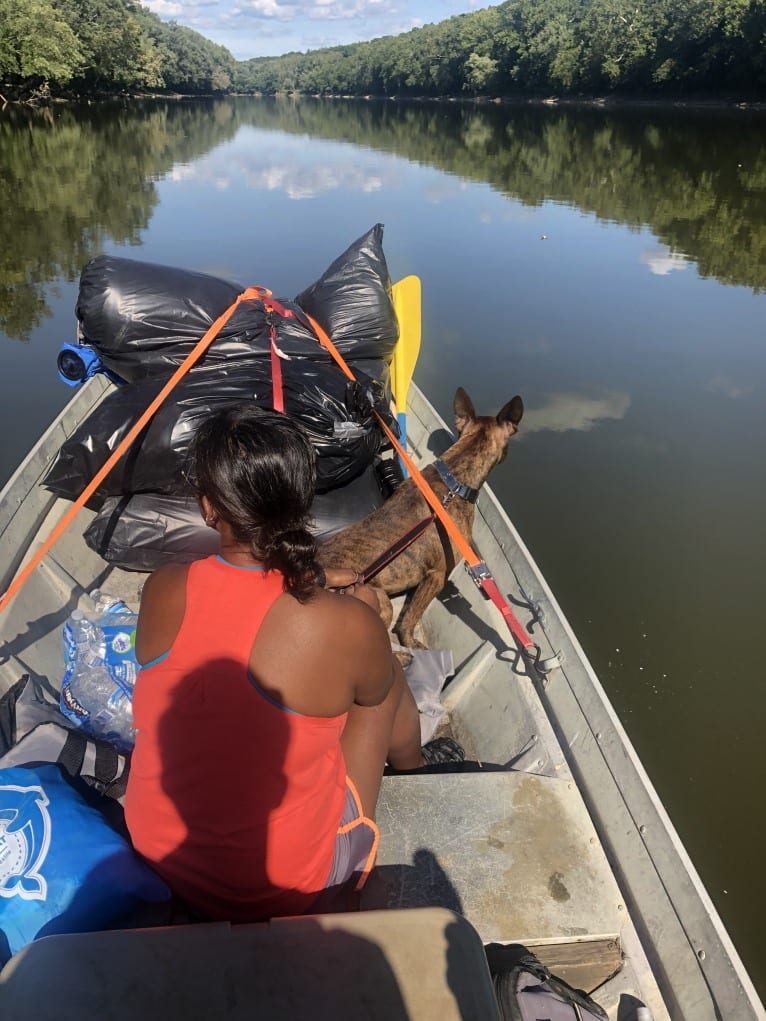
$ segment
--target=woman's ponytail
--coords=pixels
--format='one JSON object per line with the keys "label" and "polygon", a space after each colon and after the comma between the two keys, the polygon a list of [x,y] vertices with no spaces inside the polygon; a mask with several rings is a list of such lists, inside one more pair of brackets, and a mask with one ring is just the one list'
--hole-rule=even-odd
{"label": "woman's ponytail", "polygon": [[264,566],[268,569],[278,569],[284,576],[286,590],[301,602],[307,601],[316,587],[318,574],[316,558],[317,548],[315,540],[305,525],[296,525],[283,528],[277,528],[264,537],[260,548],[254,548],[254,554],[263,558]]}

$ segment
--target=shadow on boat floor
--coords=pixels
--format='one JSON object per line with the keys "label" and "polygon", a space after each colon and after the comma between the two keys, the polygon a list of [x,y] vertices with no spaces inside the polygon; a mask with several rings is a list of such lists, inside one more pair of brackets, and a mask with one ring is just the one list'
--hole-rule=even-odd
{"label": "shadow on boat floor", "polygon": [[458,762],[451,762],[428,765],[412,770],[396,770],[387,766],[383,775],[388,776],[399,776],[416,775],[462,773],[509,771],[508,764],[490,763],[477,760],[465,760]]}

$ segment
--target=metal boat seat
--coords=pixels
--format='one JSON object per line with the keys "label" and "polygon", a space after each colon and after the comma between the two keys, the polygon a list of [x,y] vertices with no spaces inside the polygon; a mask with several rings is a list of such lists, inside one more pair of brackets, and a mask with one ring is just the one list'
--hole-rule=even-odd
{"label": "metal boat seat", "polygon": [[227,923],[46,937],[19,951],[0,973],[0,996],[4,1017],[40,1021],[69,1021],[73,1018],[143,1021],[159,1017],[165,1021],[251,1021],[293,1021],[298,1018],[326,1021],[366,1018],[388,1021],[500,1021],[483,945],[470,923],[446,910],[426,910],[323,915],[275,920],[267,924],[231,926]]}

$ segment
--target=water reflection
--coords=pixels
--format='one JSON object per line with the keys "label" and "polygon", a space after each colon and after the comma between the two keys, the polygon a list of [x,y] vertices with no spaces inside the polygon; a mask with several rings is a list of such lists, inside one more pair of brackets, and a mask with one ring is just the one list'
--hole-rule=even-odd
{"label": "water reflection", "polygon": [[543,406],[539,408],[529,408],[525,410],[523,431],[519,434],[521,438],[532,433],[543,431],[563,432],[571,430],[588,431],[604,420],[618,420],[624,417],[631,404],[630,396],[623,392],[614,392],[597,396],[585,396],[573,393],[555,393],[550,395]]}
{"label": "water reflection", "polygon": [[[11,338],[24,339],[49,312],[44,285],[57,278],[72,279],[105,240],[135,245],[158,204],[155,183],[165,175],[177,181],[204,179],[220,190],[226,189],[234,167],[256,189],[280,190],[293,199],[309,199],[334,190],[377,191],[394,183],[397,173],[360,161],[360,150],[338,149],[309,165],[300,137],[346,141],[457,175],[428,196],[430,201],[447,202],[461,193],[460,179],[484,182],[528,207],[553,199],[592,213],[605,221],[650,228],[661,244],[645,251],[640,258],[654,275],[683,269],[694,259],[700,274],[761,291],[766,287],[766,157],[759,148],[756,115],[742,113],[699,116],[658,110],[622,112],[450,104],[244,100],[209,102],[128,104],[35,111],[6,110],[0,122],[0,275],[0,327]],[[234,138],[243,127],[279,133],[279,144],[265,144],[225,166],[213,157],[201,164],[199,158]]]}
{"label": "water reflection", "polygon": [[98,108],[37,110],[6,109],[0,120],[0,292],[0,329],[11,339],[24,340],[50,313],[46,284],[58,279],[74,280],[85,263],[108,241],[136,245],[158,202],[154,180],[171,171],[177,160],[192,160],[232,135],[236,129],[232,108],[221,104],[161,104],[148,106],[104,105]]}
{"label": "water reflection", "polygon": [[707,389],[712,393],[724,396],[732,400],[738,400],[750,396],[756,389],[753,383],[736,380],[729,375],[723,374],[717,374],[708,382]]}
{"label": "water reflection", "polygon": [[481,108],[453,103],[419,104],[271,100],[245,104],[239,114],[254,126],[347,141],[396,154],[470,180],[485,182],[527,206],[553,199],[595,214],[601,220],[638,227],[646,224],[666,247],[675,269],[681,254],[697,262],[699,274],[762,291],[766,286],[766,157],[760,147],[763,115],[741,111],[697,113],[650,108],[621,111],[495,106]]}
{"label": "water reflection", "polygon": [[667,275],[675,270],[683,270],[688,267],[689,261],[685,256],[661,246],[646,248],[641,254],[641,263],[647,265],[652,274],[663,276]]}

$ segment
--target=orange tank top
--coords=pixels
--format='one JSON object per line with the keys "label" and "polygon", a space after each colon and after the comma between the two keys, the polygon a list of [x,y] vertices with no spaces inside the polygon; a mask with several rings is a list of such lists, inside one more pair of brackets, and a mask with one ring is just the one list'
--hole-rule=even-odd
{"label": "orange tank top", "polygon": [[329,718],[304,716],[277,703],[258,686],[248,669],[251,650],[263,617],[284,588],[282,574],[231,565],[218,556],[193,563],[188,571],[185,618],[170,651],[139,671],[133,705],[137,732],[125,804],[126,821],[135,847],[180,896],[212,918],[249,921],[305,911],[326,882],[333,861],[335,838],[346,796],[346,769],[339,741],[347,715]]}

